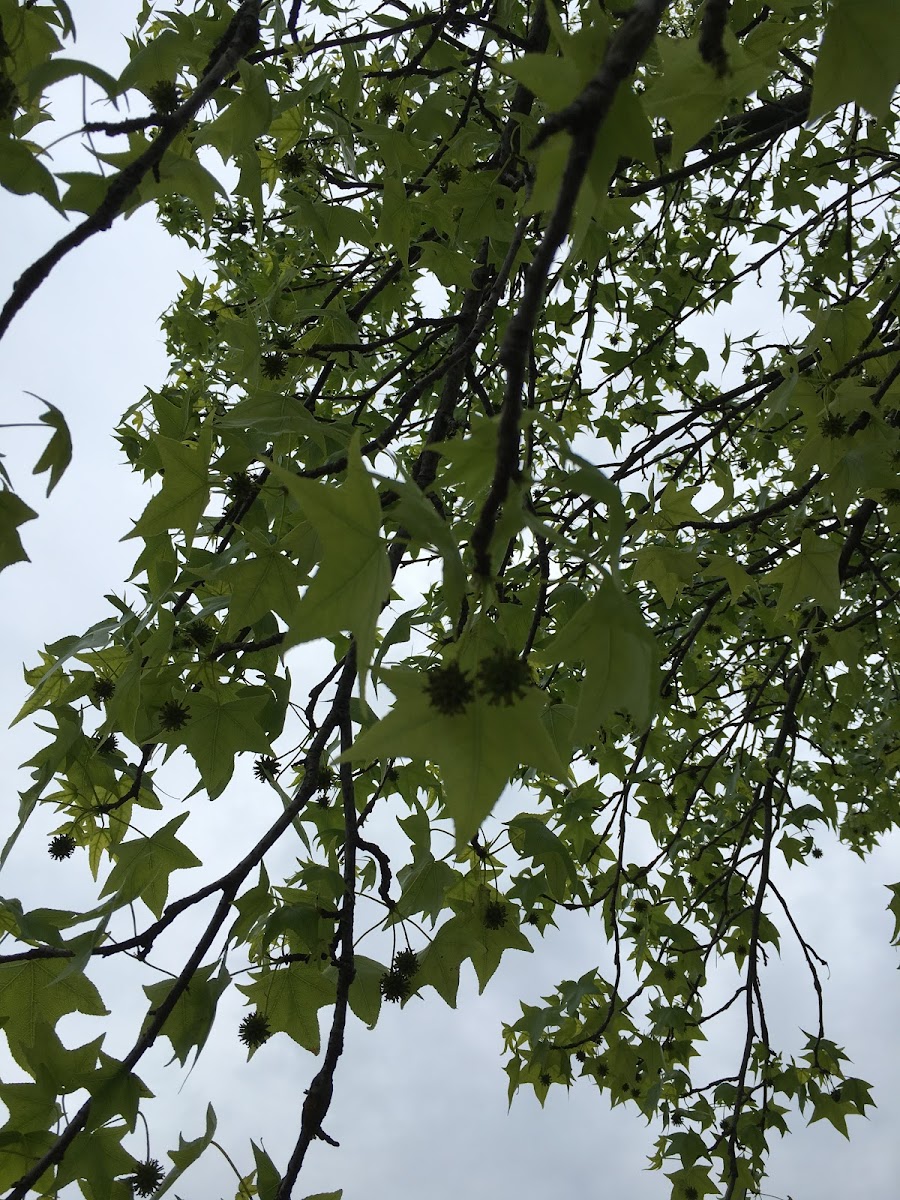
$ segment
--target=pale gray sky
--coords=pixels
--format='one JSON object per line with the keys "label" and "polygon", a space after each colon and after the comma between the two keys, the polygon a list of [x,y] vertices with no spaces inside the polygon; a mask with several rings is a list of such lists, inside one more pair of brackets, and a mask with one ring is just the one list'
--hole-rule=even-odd
{"label": "pale gray sky", "polygon": [[[502,1021],[516,1019],[519,1000],[535,1003],[562,978],[575,978],[606,953],[599,921],[575,915],[531,956],[512,955],[480,999],[467,971],[458,1010],[451,1011],[432,993],[401,1011],[387,1004],[374,1033],[353,1020],[327,1126],[342,1148],[315,1143],[297,1189],[298,1197],[343,1186],[346,1200],[391,1196],[391,1200],[489,1200],[497,1197],[662,1200],[669,1195],[666,1178],[644,1170],[655,1135],[627,1108],[614,1111],[589,1084],[551,1093],[544,1111],[524,1093],[507,1114],[500,1031]],[[165,361],[158,317],[178,288],[177,270],[191,271],[189,252],[155,227],[147,210],[67,258],[19,317],[0,349],[2,420],[31,419],[36,410],[25,389],[45,397],[65,411],[76,442],[74,464],[49,501],[28,473],[41,445],[39,433],[5,430],[3,449],[18,486],[40,516],[22,531],[33,563],[14,566],[0,577],[0,610],[6,635],[0,663],[0,727],[6,725],[25,698],[20,666],[33,662],[42,643],[82,630],[108,613],[102,594],[121,589],[134,557],[134,545],[120,542],[144,503],[141,489],[121,461],[110,432],[121,412],[164,377]],[[849,1144],[827,1125],[808,1128],[794,1116],[795,1134],[772,1154],[769,1193],[795,1200],[896,1199],[900,1167],[900,1059],[896,1029],[898,979],[883,886],[900,878],[896,841],[863,864],[830,844],[815,867],[796,870],[783,881],[806,934],[832,966],[826,988],[829,1035],[852,1054],[855,1072],[874,1083],[879,1108],[868,1121],[853,1121]],[[271,1041],[248,1065],[235,1035],[242,1008],[237,994],[222,1002],[222,1019],[193,1075],[163,1068],[168,1055],[158,1047],[140,1072],[159,1097],[147,1110],[154,1128],[154,1156],[201,1131],[208,1098],[219,1112],[219,1139],[245,1171],[250,1167],[248,1137],[261,1141],[282,1165],[295,1136],[302,1093],[316,1067],[313,1059],[282,1036]],[[56,866],[45,853],[51,814],[40,813],[10,860],[0,890],[31,905],[90,902],[79,860]],[[247,833],[253,785],[245,771],[215,805],[196,806],[184,833],[206,860],[203,878],[211,878],[228,859],[221,853]],[[0,195],[3,229],[16,231],[0,252],[0,283],[5,293],[18,272],[60,235],[61,221],[41,200]],[[129,29],[137,0],[77,0],[71,5],[81,34],[74,53],[114,71],[122,62],[121,33]],[[786,940],[784,959],[770,969],[769,1015],[774,1034],[796,1047],[814,1020],[813,994],[796,955]],[[112,1053],[126,1050],[138,1031],[142,1015],[137,989],[147,975],[129,962],[103,968],[100,989],[120,996],[106,1027]],[[2,837],[15,823],[17,767],[40,741],[24,724],[2,734]],[[232,1196],[237,1182],[213,1150],[175,1189],[183,1196]],[[162,948],[167,961],[179,962],[189,942],[173,939]],[[166,777],[171,791],[185,793],[194,783],[175,771]],[[713,1063],[731,1050],[724,1035],[710,1049]],[[80,103],[75,90],[65,93],[77,121]],[[193,889],[194,877],[175,876],[175,888]],[[62,1036],[84,1032],[73,1019]],[[121,1001],[131,993],[136,1004],[126,1011]]]}

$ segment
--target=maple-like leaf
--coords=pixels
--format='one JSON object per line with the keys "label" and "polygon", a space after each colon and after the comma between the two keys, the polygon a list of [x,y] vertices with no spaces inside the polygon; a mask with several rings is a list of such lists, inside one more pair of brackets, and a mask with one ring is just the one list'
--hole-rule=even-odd
{"label": "maple-like leaf", "polygon": [[220,795],[232,778],[236,753],[245,751],[266,755],[271,752],[270,741],[262,727],[266,697],[260,690],[249,687],[237,688],[209,687],[191,696],[189,721],[177,733],[177,739],[185,745],[195,761],[205,789],[211,800]]}
{"label": "maple-like leaf", "polygon": [[167,900],[169,876],[173,871],[203,865],[190,849],[174,835],[189,814],[183,813],[149,836],[140,836],[124,842],[115,851],[115,864],[102,890],[101,895],[117,894],[122,904],[140,898],[155,916],[160,916]]}
{"label": "maple-like leaf", "polygon": [[610,579],[606,579],[592,598],[579,608],[541,655],[552,662],[584,661],[585,671],[572,736],[577,745],[592,741],[603,722],[614,712],[627,712],[641,728],[648,724],[654,709],[658,684],[657,653],[654,640],[638,609]]}
{"label": "maple-like leaf", "polygon": [[359,667],[363,671],[373,655],[376,621],[390,589],[390,569],[381,530],[381,507],[376,489],[364,465],[356,443],[349,450],[346,478],[339,487],[302,479],[274,464],[271,471],[298,503],[319,536],[322,557],[312,581],[290,617],[289,631],[284,643],[285,648],[317,638],[349,632],[357,639]]}
{"label": "maple-like leaf", "polygon": [[0,1020],[12,1054],[20,1062],[22,1051],[38,1044],[48,1026],[52,1030],[61,1017],[75,1012],[104,1017],[108,1012],[95,985],[83,973],[71,970],[71,964],[65,959],[36,959],[0,964]]}
{"label": "maple-like leaf", "polygon": [[358,737],[345,756],[351,760],[397,757],[421,758],[437,765],[444,788],[443,801],[446,812],[453,820],[459,845],[469,840],[493,809],[502,792],[521,766],[533,767],[563,781],[567,779],[567,770],[541,719],[546,706],[546,696],[536,688],[530,688],[523,697],[510,704],[491,705],[483,696],[476,696],[459,715],[444,715],[432,706],[425,691],[425,678],[421,673],[397,669],[384,674],[398,702],[385,717]]}
{"label": "maple-like leaf", "polygon": [[209,499],[209,465],[211,449],[211,434],[204,430],[195,442],[181,442],[171,438],[160,436],[156,443],[164,471],[162,490],[151,499],[135,526],[123,540],[140,536],[145,538],[171,530],[183,530],[189,542],[196,531],[199,520]]}
{"label": "maple-like leaf", "polygon": [[238,985],[258,1011],[265,1014],[273,1032],[286,1032],[297,1044],[317,1055],[321,1046],[318,1013],[319,1008],[335,1003],[335,983],[314,967],[303,963],[293,963],[288,966],[260,973],[251,984]]}
{"label": "maple-like leaf", "polygon": [[838,568],[841,551],[840,545],[818,537],[812,530],[806,529],[802,533],[799,553],[785,559],[763,577],[768,581],[781,583],[781,590],[777,607],[777,615],[783,615],[806,600],[813,600],[829,615],[836,613],[840,605],[841,585]]}

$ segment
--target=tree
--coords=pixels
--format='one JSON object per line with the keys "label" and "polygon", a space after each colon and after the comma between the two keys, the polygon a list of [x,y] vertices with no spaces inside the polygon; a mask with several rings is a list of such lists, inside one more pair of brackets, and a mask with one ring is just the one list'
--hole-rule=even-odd
{"label": "tree", "polygon": [[[464,962],[485,986],[507,950],[527,950],[563,910],[590,910],[612,948],[610,964],[569,983],[505,1028],[510,1090],[593,1085],[654,1122],[653,1158],[679,1200],[759,1195],[771,1132],[786,1132],[794,1110],[841,1129],[872,1100],[824,1026],[820,959],[794,918],[783,872],[821,857],[816,839],[833,833],[862,857],[898,822],[897,628],[900,428],[900,291],[894,90],[900,78],[900,23],[895,0],[538,3],[350,6],[197,0],[168,9],[146,1],[120,77],[64,53],[75,27],[66,3],[0,0],[0,184],[69,216],[69,231],[14,284],[0,317],[1,335],[62,258],[141,205],[153,203],[166,230],[206,256],[164,318],[171,372],[118,427],[127,463],[156,489],[131,531],[139,550],[130,586],[98,626],[48,646],[28,671],[22,718],[40,715],[48,735],[21,798],[18,831],[36,810],[56,814],[49,855],[97,882],[87,911],[35,910],[3,900],[0,1011],[11,1057],[30,1082],[1,1084],[0,1178],[11,1200],[77,1183],[88,1200],[163,1193],[211,1142],[215,1126],[171,1152],[168,1171],[132,1137],[147,1089],[138,1072],[148,1048],[166,1038],[180,1067],[202,1051],[226,989],[240,988],[248,1007],[236,1033],[254,1056],[289,1038],[310,1054],[295,1151],[287,1164],[235,1146],[241,1196],[287,1200],[312,1142],[323,1138],[347,1021],[432,992],[453,1005]],[[72,1048],[55,1031],[61,1016],[105,1014],[93,965],[119,955],[147,965],[146,1015],[121,1059],[95,1039]],[[766,1018],[765,965],[785,937],[799,942],[820,1016],[799,1056],[773,1041]],[[204,873],[189,814],[233,785],[267,813],[265,833],[216,878]],[[91,101],[83,171],[54,173],[52,88],[77,75]],[[744,1032],[727,1078],[706,1077],[699,1045],[724,1012],[742,1012]],[[3,472],[2,566],[26,559],[19,528],[36,515]],[[55,485],[72,454],[63,412],[47,404],[51,440],[34,469]],[[190,954],[174,963],[156,944],[210,900]],[[319,640],[330,660],[319,680],[291,678],[292,648]],[[164,792],[169,762],[189,761],[197,779],[187,810]],[[733,981],[727,1004],[710,1005],[709,980]],[[272,879],[266,863],[287,845],[291,869]],[[900,882],[889,898],[900,938]],[[87,1096],[74,1113],[59,1104],[74,1091]]]}

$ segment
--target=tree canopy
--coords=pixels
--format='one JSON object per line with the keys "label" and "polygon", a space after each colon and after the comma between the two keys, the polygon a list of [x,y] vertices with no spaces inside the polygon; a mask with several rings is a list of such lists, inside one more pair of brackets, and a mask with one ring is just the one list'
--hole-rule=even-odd
{"label": "tree canopy", "polygon": [[[87,1200],[162,1195],[212,1142],[216,1124],[166,1154],[141,1150],[142,1060],[159,1038],[170,1043],[172,1091],[204,1046],[229,988],[247,1000],[237,1036],[254,1056],[282,1048],[299,1056],[296,1146],[288,1162],[273,1162],[251,1123],[246,1146],[230,1146],[242,1199],[298,1196],[309,1146],[333,1140],[327,1118],[348,1021],[376,1026],[383,1003],[454,1003],[465,963],[485,987],[507,950],[528,951],[567,910],[589,911],[609,954],[504,1027],[509,1091],[593,1086],[650,1123],[649,1153],[678,1200],[759,1195],[771,1140],[801,1118],[846,1127],[873,1102],[825,1025],[822,961],[792,913],[790,882],[832,835],[863,857],[900,822],[897,598],[900,593],[900,292],[896,86],[900,80],[900,8],[895,0],[547,0],[448,0],[430,5],[145,0],[121,75],[71,56],[75,15],[63,0],[0,0],[0,185],[67,218],[66,232],[11,287],[0,317],[1,337],[60,261],[142,205],[205,260],[162,317],[170,366],[116,430],[126,464],[154,489],[131,529],[137,560],[103,621],[32,654],[20,719],[37,717],[44,732],[2,861],[27,820],[51,819],[50,857],[93,882],[93,902],[79,912],[1,901],[0,1024],[20,1076],[1,1085],[0,1182],[11,1200],[77,1185]],[[800,945],[818,1018],[799,1054],[773,1037],[766,1013],[766,965],[787,939]],[[121,1058],[105,1050],[96,965],[119,955],[144,965],[146,1003]],[[224,851],[191,840],[193,812],[239,787],[266,830],[219,871],[202,865]],[[2,469],[0,566],[24,562],[33,509],[16,493],[19,462]],[[33,470],[55,487],[72,455],[64,411],[44,401],[49,440]],[[701,1046],[717,1023],[741,1016],[728,1073],[710,1079]],[[67,128],[52,105],[55,85],[74,76],[84,83],[85,122]],[[176,962],[164,938],[205,903],[190,953]],[[52,145],[73,132],[82,140],[84,170],[56,171]],[[165,790],[170,763],[189,763],[196,785],[187,797]],[[91,1039],[71,1046],[55,1026],[75,1012]],[[900,938],[900,882],[887,895]]]}

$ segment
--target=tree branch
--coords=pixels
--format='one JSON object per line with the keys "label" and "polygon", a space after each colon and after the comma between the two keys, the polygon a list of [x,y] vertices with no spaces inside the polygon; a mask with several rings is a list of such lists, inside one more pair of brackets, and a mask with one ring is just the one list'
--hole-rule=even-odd
{"label": "tree branch", "polygon": [[158,167],[166,151],[211,96],[225,77],[231,73],[246,53],[259,39],[259,15],[261,0],[243,0],[220,44],[221,52],[213,57],[196,89],[171,117],[166,118],[160,132],[147,149],[111,180],[104,198],[96,210],[25,270],[15,284],[0,314],[0,340],[4,335],[14,318],[64,257],[95,234],[109,229],[147,173]]}

